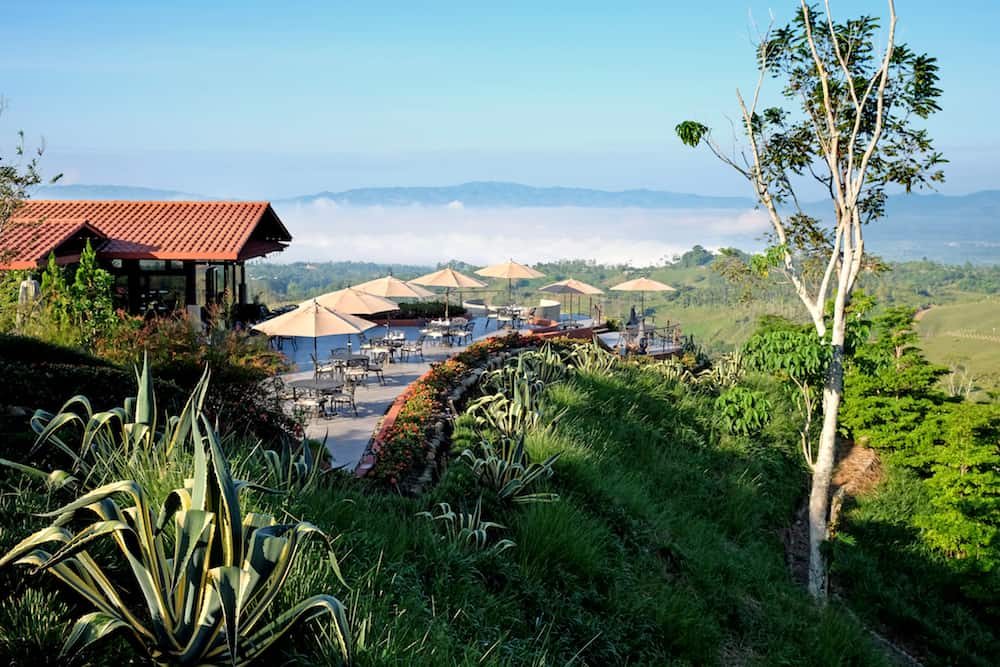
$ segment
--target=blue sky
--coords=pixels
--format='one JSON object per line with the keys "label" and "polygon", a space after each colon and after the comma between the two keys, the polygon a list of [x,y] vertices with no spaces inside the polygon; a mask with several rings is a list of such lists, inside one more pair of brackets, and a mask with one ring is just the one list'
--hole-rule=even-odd
{"label": "blue sky", "polygon": [[[471,180],[508,180],[534,184],[610,188],[650,187],[706,194],[749,194],[746,186],[707,155],[681,147],[672,132],[677,121],[696,117],[722,129],[736,110],[734,89],[754,85],[750,16],[763,26],[772,8],[780,24],[791,17],[795,2],[734,1],[675,3],[661,1],[644,3],[521,2],[495,3],[261,3],[141,2],[5,3],[0,33],[0,91],[10,106],[0,120],[0,144],[6,148],[16,129],[46,140],[45,169],[65,172],[67,182],[143,185],[219,196],[274,197],[363,186],[448,184]],[[950,8],[940,2],[899,0],[900,40],[940,58],[944,109],[927,126],[951,162],[942,192],[959,193],[999,187],[995,166],[1000,137],[993,115],[1000,101],[994,81],[1000,54],[992,31],[1000,16],[999,3],[963,1]],[[833,1],[835,17],[885,12],[885,3]]]}

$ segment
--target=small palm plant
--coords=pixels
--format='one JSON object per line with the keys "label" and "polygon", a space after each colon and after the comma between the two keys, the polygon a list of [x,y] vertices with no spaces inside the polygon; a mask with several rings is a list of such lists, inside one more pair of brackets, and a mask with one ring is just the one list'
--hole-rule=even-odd
{"label": "small palm plant", "polygon": [[[480,496],[472,512],[467,512],[463,510],[454,511],[448,503],[439,503],[436,507],[434,512],[421,512],[416,516],[427,518],[445,526],[446,533],[452,541],[470,545],[480,550],[486,549],[489,545],[489,538],[488,531],[492,529],[501,530],[507,527],[501,524],[484,520],[482,516],[482,497]],[[498,553],[517,546],[511,539],[501,539],[488,548]]]}
{"label": "small palm plant", "polygon": [[[199,409],[185,411],[187,423],[174,422],[174,427],[186,433],[194,446],[194,475],[185,487],[171,491],[158,509],[142,486],[131,479],[102,485],[46,516],[55,518],[52,524],[20,542],[0,560],[0,566],[12,563],[30,566],[34,572],[48,572],[81,595],[96,610],[78,618],[61,652],[66,656],[116,632],[124,632],[157,663],[183,665],[223,664],[244,665],[256,659],[297,624],[324,616],[332,616],[339,653],[346,663],[350,658],[350,634],[342,604],[331,595],[315,595],[274,616],[269,609],[280,591],[304,542],[311,536],[327,537],[310,523],[278,524],[271,515],[241,512],[238,494],[242,485],[234,481],[217,435]],[[122,559],[113,569],[99,564],[87,550],[90,543],[110,538]],[[130,587],[108,575],[122,566],[134,585]],[[151,429],[121,429],[122,438],[144,437]],[[192,396],[203,396],[208,380],[207,372]],[[330,560],[339,578],[335,559]],[[68,526],[82,526],[75,532]]]}

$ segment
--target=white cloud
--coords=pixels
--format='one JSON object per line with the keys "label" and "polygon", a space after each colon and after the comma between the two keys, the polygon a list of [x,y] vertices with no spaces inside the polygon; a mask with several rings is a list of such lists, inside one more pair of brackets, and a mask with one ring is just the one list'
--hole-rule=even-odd
{"label": "white cloud", "polygon": [[452,209],[464,209],[464,205],[460,200],[456,200],[447,204],[447,208]]}
{"label": "white cloud", "polygon": [[700,244],[711,249],[733,244],[746,249],[760,246],[753,240],[767,229],[767,219],[758,211],[717,210],[615,209],[570,207],[552,208],[466,208],[456,201],[444,206],[367,207],[339,205],[329,200],[319,199],[308,204],[279,206],[277,211],[295,239],[286,251],[271,258],[276,261],[313,261],[344,260],[430,264],[455,258],[483,265],[508,256],[527,263],[564,259],[592,259],[606,263],[653,264]]}

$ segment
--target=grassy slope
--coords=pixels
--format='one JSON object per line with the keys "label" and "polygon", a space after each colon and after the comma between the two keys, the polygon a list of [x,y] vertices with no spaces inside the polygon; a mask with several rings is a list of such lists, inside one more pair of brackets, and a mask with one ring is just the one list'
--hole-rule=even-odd
{"label": "grassy slope", "polygon": [[[613,377],[588,375],[551,391],[551,400],[567,413],[551,431],[531,434],[528,444],[534,459],[563,451],[550,484],[562,497],[557,503],[506,507],[484,500],[488,517],[509,527],[502,535],[516,540],[517,547],[500,555],[476,551],[440,538],[428,521],[413,515],[439,501],[471,505],[478,492],[464,465],[454,462],[431,497],[419,501],[363,492],[348,480],[331,490],[293,498],[287,510],[342,535],[337,545],[352,593],[339,590],[350,602],[355,623],[367,622],[367,638],[358,660],[361,665],[522,664],[679,664],[881,664],[862,630],[835,607],[819,611],[789,579],[779,533],[801,494],[803,475],[793,451],[781,451],[750,440],[718,440],[709,432],[710,403],[646,370]],[[326,569],[316,562],[304,563],[285,595],[289,601],[320,590],[340,589]],[[456,429],[456,449],[470,443],[473,436],[465,417]],[[787,425],[778,424],[759,441],[788,439]],[[303,636],[304,659],[323,662]]]}
{"label": "grassy slope", "polygon": [[[993,299],[936,306],[921,315],[917,328],[921,338],[921,346],[929,360],[933,363],[949,366],[961,365],[975,378],[977,386],[985,390],[1000,388],[1000,301]],[[976,336],[986,336],[992,339],[984,339]]]}

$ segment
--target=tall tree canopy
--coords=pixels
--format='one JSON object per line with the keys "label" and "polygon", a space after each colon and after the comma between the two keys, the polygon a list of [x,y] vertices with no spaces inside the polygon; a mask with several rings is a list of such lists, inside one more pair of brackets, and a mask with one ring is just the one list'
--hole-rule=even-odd
{"label": "tall tree canopy", "polygon": [[[760,77],[749,101],[736,91],[746,142],[727,152],[714,140],[708,126],[696,121],[684,121],[675,128],[681,140],[692,147],[702,144],[748,180],[771,224],[769,249],[751,260],[746,271],[761,274],[775,269],[784,275],[807,310],[817,334],[830,349],[823,394],[823,427],[812,468],[813,474],[810,502],[810,591],[819,598],[826,595],[826,580],[821,545],[826,538],[838,412],[843,390],[843,357],[848,308],[859,273],[866,268],[863,227],[884,215],[887,192],[894,187],[909,192],[943,181],[943,156],[934,149],[930,136],[915,123],[939,110],[938,68],[935,59],[895,42],[896,15],[893,0],[888,0],[889,18],[885,34],[878,19],[868,15],[842,22],[834,21],[827,0],[823,12],[803,0],[792,23],[765,32],[756,48]],[[798,194],[807,178],[818,182],[829,195],[833,211],[828,218],[813,217],[803,210]],[[780,93],[788,105],[760,108],[764,85],[769,80],[781,81]],[[832,298],[832,318],[823,317]]]}

